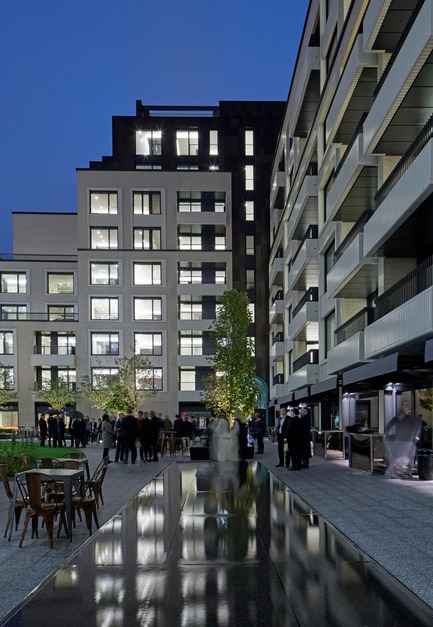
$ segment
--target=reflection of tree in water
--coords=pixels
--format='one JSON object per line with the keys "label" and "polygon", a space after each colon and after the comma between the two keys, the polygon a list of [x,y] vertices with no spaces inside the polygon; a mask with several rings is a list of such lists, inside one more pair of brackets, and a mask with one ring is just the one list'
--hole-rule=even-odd
{"label": "reflection of tree in water", "polygon": [[232,475],[228,484],[224,487],[215,479],[214,484],[214,490],[210,493],[206,508],[207,514],[212,510],[213,515],[206,518],[204,522],[204,540],[206,557],[211,560],[226,558],[235,561],[243,560],[247,556],[249,540],[255,536],[255,529],[251,528],[249,516],[253,513],[255,502],[261,490],[255,480],[254,471],[246,465],[241,467],[242,461],[239,466],[239,476]]}

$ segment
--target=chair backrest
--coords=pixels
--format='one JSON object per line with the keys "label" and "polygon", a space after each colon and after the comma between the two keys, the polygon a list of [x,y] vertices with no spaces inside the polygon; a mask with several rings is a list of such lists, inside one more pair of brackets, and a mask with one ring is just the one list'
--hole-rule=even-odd
{"label": "chair backrest", "polygon": [[62,456],[65,458],[78,459],[82,459],[86,457],[85,453],[79,451],[77,452],[72,452],[66,453]]}
{"label": "chair backrest", "polygon": [[59,460],[55,458],[40,458],[36,460],[35,459],[36,466],[39,468],[45,469],[62,468],[64,467],[62,462]]}
{"label": "chair backrest", "polygon": [[31,469],[35,467],[35,460],[31,455],[24,453],[21,455],[21,459],[24,467],[27,470]]}
{"label": "chair backrest", "polygon": [[8,498],[11,502],[13,498],[13,494],[12,489],[11,489],[7,472],[10,467],[5,464],[0,464],[0,479],[2,480],[5,490],[7,498]]}
{"label": "chair backrest", "polygon": [[27,487],[27,493],[31,509],[37,510],[42,508],[41,475],[40,473],[29,473],[25,475]]}
{"label": "chair backrest", "polygon": [[71,459],[67,460],[63,460],[63,467],[66,469],[79,469],[83,468],[83,462],[82,462],[78,459]]}

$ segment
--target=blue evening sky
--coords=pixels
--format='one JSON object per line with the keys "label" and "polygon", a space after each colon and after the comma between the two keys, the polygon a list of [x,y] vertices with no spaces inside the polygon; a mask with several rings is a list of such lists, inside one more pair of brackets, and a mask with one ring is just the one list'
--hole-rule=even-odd
{"label": "blue evening sky", "polygon": [[0,252],[12,252],[12,211],[76,211],[76,169],[111,153],[111,116],[116,115],[135,115],[135,101],[156,105],[217,105],[220,100],[286,100],[309,2],[305,0],[139,0],[3,0],[0,9],[0,74],[1,86],[0,115]]}

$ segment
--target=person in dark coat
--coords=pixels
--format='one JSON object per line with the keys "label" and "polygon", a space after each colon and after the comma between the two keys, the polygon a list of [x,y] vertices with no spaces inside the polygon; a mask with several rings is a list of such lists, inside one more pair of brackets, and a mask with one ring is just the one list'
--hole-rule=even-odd
{"label": "person in dark coat", "polygon": [[54,415],[49,415],[47,422],[48,432],[48,446],[51,447],[51,443],[53,447],[57,447],[58,443],[58,430],[57,417],[53,416]]}
{"label": "person in dark coat", "polygon": [[65,435],[65,428],[64,415],[60,414],[57,421],[58,433],[58,446],[61,447],[66,446]]}
{"label": "person in dark coat", "polygon": [[277,442],[279,462],[276,466],[279,467],[283,467],[285,464],[288,468],[290,464],[290,459],[289,452],[284,450],[284,445],[288,443],[285,440],[285,432],[289,418],[287,414],[288,409],[292,408],[281,407],[278,421],[278,425],[276,426],[277,432]]}
{"label": "person in dark coat", "polygon": [[303,403],[299,405],[299,414],[302,425],[302,433],[301,456],[301,464],[302,468],[309,468],[309,461],[311,456],[310,433],[310,419],[307,405]]}
{"label": "person in dark coat", "polygon": [[116,445],[115,462],[123,461],[124,457],[125,439],[125,433],[124,424],[123,424],[125,416],[123,413],[119,413],[118,419],[116,420],[115,425],[114,431],[116,438]]}
{"label": "person in dark coat", "polygon": [[134,464],[136,463],[137,455],[136,440],[137,434],[137,421],[135,417],[132,413],[132,409],[128,409],[123,424],[125,432],[125,443],[124,456],[123,463],[128,464],[128,456],[131,452],[131,463]]}
{"label": "person in dark coat", "polygon": [[257,453],[260,454],[264,453],[264,444],[265,426],[262,417],[257,411],[254,415],[254,419],[253,428],[256,435],[257,445]]}
{"label": "person in dark coat", "polygon": [[39,428],[40,444],[41,447],[45,447],[45,443],[48,431],[47,423],[45,417],[45,413],[42,413],[39,419],[38,424]]}
{"label": "person in dark coat", "polygon": [[302,465],[301,461],[302,457],[302,424],[298,408],[292,408],[285,430],[285,438],[288,444],[291,463],[290,470],[296,471],[297,470],[301,470]]}
{"label": "person in dark coat", "polygon": [[158,461],[158,442],[162,428],[162,423],[160,419],[156,415],[153,411],[150,411],[150,420],[152,427],[152,461]]}
{"label": "person in dark coat", "polygon": [[143,463],[151,462],[154,453],[153,444],[153,427],[148,412],[143,412],[143,416],[141,422],[141,439],[143,450]]}

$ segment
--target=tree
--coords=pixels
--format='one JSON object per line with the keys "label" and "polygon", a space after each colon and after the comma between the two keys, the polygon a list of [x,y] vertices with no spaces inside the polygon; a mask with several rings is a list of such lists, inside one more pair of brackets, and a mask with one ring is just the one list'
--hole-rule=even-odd
{"label": "tree", "polygon": [[253,340],[248,335],[248,329],[253,320],[249,305],[248,295],[233,289],[224,292],[222,303],[216,319],[210,327],[210,332],[213,343],[214,353],[208,360],[214,371],[204,379],[205,390],[203,397],[207,408],[224,415],[231,421],[236,408],[240,408],[246,416],[253,412],[259,390],[255,380],[255,370],[253,362]]}
{"label": "tree", "polygon": [[49,382],[44,382],[40,384],[36,384],[33,390],[40,399],[48,404],[51,408],[65,411],[67,406],[75,406],[80,395],[75,386],[71,386],[63,377],[59,377]]}
{"label": "tree", "polygon": [[18,394],[15,390],[15,385],[13,373],[13,368],[4,365],[0,363],[0,410],[8,410],[9,408],[8,402],[9,402],[18,398]]}
{"label": "tree", "polygon": [[115,374],[104,374],[102,367],[100,372],[96,371],[92,375],[85,375],[81,381],[81,390],[84,396],[90,400],[92,404],[103,412],[115,413],[137,408],[156,395],[157,391],[154,386],[153,373],[150,360],[134,353],[131,357],[122,357],[116,358],[115,363],[118,370]]}

